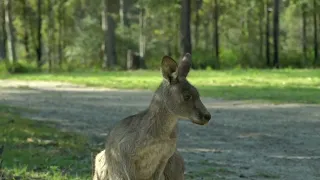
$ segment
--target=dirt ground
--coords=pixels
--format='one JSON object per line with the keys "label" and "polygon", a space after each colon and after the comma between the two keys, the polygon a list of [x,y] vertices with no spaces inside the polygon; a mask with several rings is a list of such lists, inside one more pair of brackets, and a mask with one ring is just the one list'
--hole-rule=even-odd
{"label": "dirt ground", "polygon": [[[209,98],[201,98],[212,114],[212,121],[206,126],[199,126],[187,121],[180,121],[178,147],[186,161],[187,179],[274,179],[297,180],[315,180],[320,179],[320,105],[294,104],[283,104],[277,105],[261,103],[250,103],[242,101],[226,101]],[[33,111],[27,111],[22,115],[41,120],[55,120],[62,124],[61,128],[80,132],[91,137],[105,137],[114,124],[123,118],[146,108],[151,99],[152,92],[146,91],[113,90],[100,88],[91,88],[63,83],[43,82],[31,82],[0,80],[0,104],[11,105],[26,108]]]}

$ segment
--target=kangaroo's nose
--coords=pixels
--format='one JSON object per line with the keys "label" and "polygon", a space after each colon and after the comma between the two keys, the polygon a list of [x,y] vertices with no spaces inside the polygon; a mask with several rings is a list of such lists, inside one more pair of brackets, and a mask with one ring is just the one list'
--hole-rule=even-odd
{"label": "kangaroo's nose", "polygon": [[209,112],[208,114],[204,114],[204,116],[203,116],[205,120],[209,121],[211,118],[211,114]]}

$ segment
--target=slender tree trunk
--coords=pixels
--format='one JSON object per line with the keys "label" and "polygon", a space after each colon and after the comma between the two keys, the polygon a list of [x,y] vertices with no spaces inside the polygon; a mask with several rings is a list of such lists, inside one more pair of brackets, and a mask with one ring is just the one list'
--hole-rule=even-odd
{"label": "slender tree trunk", "polygon": [[195,30],[194,35],[195,39],[194,43],[195,47],[198,47],[199,39],[199,31],[200,17],[199,13],[202,5],[202,0],[196,0],[196,10],[195,25]]}
{"label": "slender tree trunk", "polygon": [[25,49],[26,55],[26,59],[29,59],[30,58],[29,41],[29,32],[28,34],[29,27],[28,18],[29,14],[28,13],[29,9],[28,5],[27,0],[23,0],[23,17],[24,29],[23,42]]}
{"label": "slender tree trunk", "polygon": [[48,5],[48,12],[49,10],[48,19],[48,54],[49,72],[53,71],[52,70],[54,65],[54,53],[55,47],[54,49],[55,41],[54,34],[55,30],[54,13],[53,7],[54,3],[54,0],[49,0]]}
{"label": "slender tree trunk", "polygon": [[[253,7],[249,7],[248,12],[247,10],[246,27],[246,31],[244,30],[244,32],[246,32],[247,31],[248,36],[247,39],[247,49],[252,49],[253,52],[255,48],[255,32],[253,32],[253,28],[251,28],[255,25],[253,21],[252,23],[252,18],[248,18],[250,17],[254,17],[255,14],[253,12]],[[253,67],[255,64],[256,57],[248,55],[247,57],[246,55],[248,65],[249,67]],[[243,33],[245,34],[247,33]]]}
{"label": "slender tree trunk", "polygon": [[5,22],[5,8],[4,3],[2,0],[0,3],[0,26],[1,24],[0,31],[0,60],[6,59],[6,32],[5,25],[6,27]]}
{"label": "slender tree trunk", "polygon": [[64,4],[64,0],[60,0],[59,5],[58,23],[59,24],[58,29],[58,56],[59,66],[60,70],[62,68],[63,58],[63,49],[64,45],[63,37],[64,19],[65,11]]}
{"label": "slender tree trunk", "polygon": [[17,61],[15,45],[15,37],[13,24],[12,19],[12,7],[11,0],[5,0],[5,15],[6,27],[7,41],[8,55],[9,59],[13,64],[12,68],[12,72],[14,72]]}
{"label": "slender tree trunk", "polygon": [[119,1],[120,5],[119,15],[120,17],[120,22],[122,26],[128,27],[130,26],[128,17],[127,13],[128,13],[129,0],[121,0]]}
{"label": "slender tree trunk", "polygon": [[190,0],[181,0],[181,23],[180,27],[181,41],[181,56],[182,56],[186,53],[192,53],[191,35],[190,24],[191,9]]}
{"label": "slender tree trunk", "polygon": [[215,57],[216,59],[214,65],[215,63],[215,68],[219,69],[220,67],[219,49],[219,23],[218,25],[219,21],[219,2],[218,0],[214,0],[214,37],[213,35],[214,39],[214,47]]}
{"label": "slender tree trunk", "polygon": [[264,40],[263,25],[264,10],[265,8],[264,1],[261,1],[260,4],[259,19],[259,37],[260,35],[259,42],[260,40],[259,47],[259,57],[261,61],[263,58],[263,50]]}
{"label": "slender tree trunk", "polygon": [[203,24],[204,32],[204,37],[205,45],[204,43],[205,47],[203,47],[207,50],[209,49],[207,48],[211,46],[209,45],[211,41],[209,29],[209,21],[207,20],[205,20]]}
{"label": "slender tree trunk", "polygon": [[110,0],[103,0],[104,2],[104,8],[103,15],[104,25],[105,27],[103,28],[105,37],[104,46],[104,68],[113,68],[117,63],[116,47],[115,36],[115,29],[116,24],[111,14],[111,8],[112,6]]}
{"label": "slender tree trunk", "polygon": [[[167,36],[166,35],[166,39],[165,54],[171,56],[172,56],[172,46],[171,42],[174,38],[171,34]],[[168,23],[166,22],[170,22],[171,25],[172,19],[173,18],[169,15],[167,15],[167,18],[163,20],[162,25]]]}
{"label": "slender tree trunk", "polygon": [[313,1],[314,5],[313,3],[314,9],[313,14],[314,30],[314,65],[317,65],[318,63],[318,34],[317,25],[318,27],[317,20],[317,4],[316,0]]}
{"label": "slender tree trunk", "polygon": [[144,13],[145,15],[145,10],[143,6],[144,5],[141,5],[139,15],[139,24],[140,28],[139,37],[139,48],[140,64],[140,68],[145,68],[145,61],[144,63],[145,55],[145,46],[146,42],[145,31],[144,32],[145,26],[145,20]]}
{"label": "slender tree trunk", "polygon": [[37,66],[40,71],[42,64],[42,31],[41,33],[42,27],[42,0],[38,0],[37,3],[37,14],[38,12],[37,17],[38,15],[37,23],[38,27],[37,25],[37,46],[36,50],[37,58]]}
{"label": "slender tree trunk", "polygon": [[[318,29],[317,27],[318,31],[318,35],[320,32],[320,13],[318,10]],[[320,48],[319,44],[317,45],[318,49],[318,55],[319,57]],[[318,56],[318,62],[317,63],[319,67],[319,59],[320,59]],[[317,9],[320,9],[320,5],[319,3]],[[318,39],[318,43],[320,43],[320,41],[319,37],[317,37]]]}
{"label": "slender tree trunk", "polygon": [[280,0],[274,0],[274,6],[273,23],[273,33],[274,51],[274,57],[273,66],[277,68],[279,68],[279,6]]}
{"label": "slender tree trunk", "polygon": [[307,33],[306,35],[307,29],[306,31],[307,26],[306,17],[307,19],[306,5],[304,2],[302,5],[302,51],[303,53],[302,66],[304,66],[306,61],[307,61]]}
{"label": "slender tree trunk", "polygon": [[270,67],[271,65],[270,48],[270,14],[271,10],[270,9],[268,0],[267,0],[266,7],[266,14],[267,12],[266,19],[266,61],[267,67]]}

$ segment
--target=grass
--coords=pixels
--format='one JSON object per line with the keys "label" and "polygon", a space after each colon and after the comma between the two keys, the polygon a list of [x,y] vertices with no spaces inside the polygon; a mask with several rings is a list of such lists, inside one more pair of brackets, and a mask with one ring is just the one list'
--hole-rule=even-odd
{"label": "grass", "polygon": [[[308,69],[302,70],[287,69],[275,70],[258,70],[251,69],[247,70],[236,70],[214,71],[190,71],[189,79],[199,90],[201,95],[211,97],[222,99],[236,100],[271,101],[277,103],[287,102],[290,103],[320,103],[320,71]],[[157,88],[161,80],[161,76],[159,71],[144,71],[127,72],[123,71],[117,72],[83,72],[61,73],[50,74],[48,73],[21,74],[13,75],[1,74],[0,79],[34,80],[57,81],[68,82],[90,86],[97,86],[122,89],[148,89],[153,90]]]}
{"label": "grass", "polygon": [[62,180],[90,179],[91,175],[91,154],[86,138],[78,134],[67,132],[63,132],[57,129],[57,124],[50,122],[43,122],[22,118],[18,115],[19,109],[4,107],[0,107],[0,147],[4,145],[4,150],[0,158],[3,162],[0,168],[0,179],[39,179]]}

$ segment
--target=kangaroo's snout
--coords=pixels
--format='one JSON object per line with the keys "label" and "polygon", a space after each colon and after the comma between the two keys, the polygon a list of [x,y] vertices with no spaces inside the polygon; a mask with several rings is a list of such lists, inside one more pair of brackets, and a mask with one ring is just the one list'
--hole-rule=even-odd
{"label": "kangaroo's snout", "polygon": [[209,113],[207,113],[203,115],[204,120],[209,121],[211,118],[211,114]]}
{"label": "kangaroo's snout", "polygon": [[210,113],[201,101],[200,100],[195,103],[196,105],[195,111],[194,111],[196,115],[191,118],[193,123],[200,125],[204,125],[208,123],[211,118],[211,114]]}

